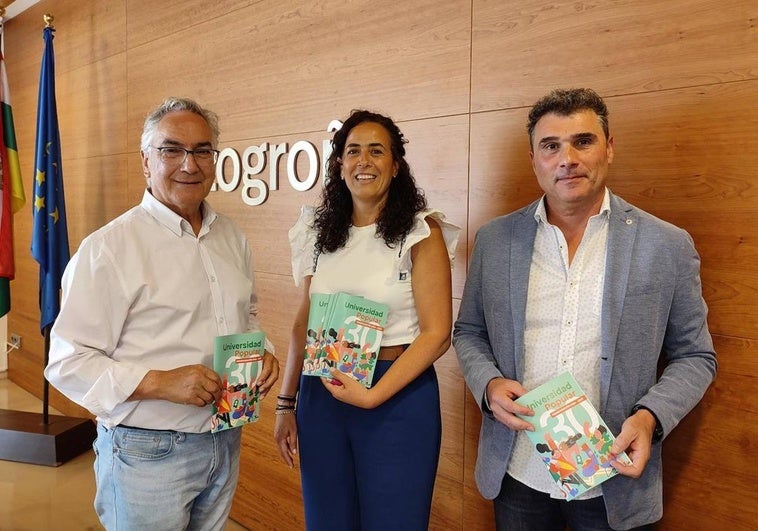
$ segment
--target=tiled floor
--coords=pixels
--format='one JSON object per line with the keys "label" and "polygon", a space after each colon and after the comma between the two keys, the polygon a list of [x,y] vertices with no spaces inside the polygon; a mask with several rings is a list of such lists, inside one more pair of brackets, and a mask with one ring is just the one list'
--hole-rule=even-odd
{"label": "tiled floor", "polygon": [[[92,467],[94,455],[91,450],[57,467],[41,466],[0,460],[0,531],[87,531],[103,529],[93,509],[95,487]],[[41,412],[41,401],[9,381],[4,374],[0,372],[0,409],[35,412]],[[246,531],[243,527],[230,520],[226,531]],[[50,414],[61,414],[54,409],[50,409]]]}

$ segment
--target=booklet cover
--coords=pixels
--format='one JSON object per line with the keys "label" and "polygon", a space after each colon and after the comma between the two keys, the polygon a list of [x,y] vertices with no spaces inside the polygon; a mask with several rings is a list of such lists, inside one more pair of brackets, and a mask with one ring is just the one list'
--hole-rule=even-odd
{"label": "booklet cover", "polygon": [[303,374],[308,376],[329,377],[331,369],[335,368],[352,377],[367,388],[371,386],[381,341],[389,310],[389,306],[358,296],[354,296],[344,292],[332,294],[312,293],[308,319],[303,369]]}
{"label": "booklet cover", "polygon": [[[566,372],[518,398],[515,402],[530,408],[536,413],[533,417],[517,415],[534,426],[535,432],[525,431],[552,477],[557,482],[567,502],[619,473],[610,464],[610,449],[615,438],[570,372]],[[627,455],[623,453],[618,456],[619,461],[632,464]]]}
{"label": "booklet cover", "polygon": [[211,431],[215,433],[226,429],[235,428],[257,421],[259,417],[258,407],[259,395],[257,381],[262,369],[265,346],[265,332],[251,332],[247,333],[218,336],[214,338],[214,370],[222,379],[223,389],[221,398],[212,405],[213,415],[211,422]]}

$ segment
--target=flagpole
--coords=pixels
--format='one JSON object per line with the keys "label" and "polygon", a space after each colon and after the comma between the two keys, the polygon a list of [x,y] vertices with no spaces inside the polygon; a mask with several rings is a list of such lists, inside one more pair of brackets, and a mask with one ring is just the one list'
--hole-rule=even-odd
{"label": "flagpole", "polygon": [[[42,403],[43,407],[42,413],[43,417],[43,425],[49,425],[49,382],[43,375],[43,399]],[[44,328],[44,363],[43,367],[46,367],[49,361],[50,337],[50,333],[51,325],[49,325]]]}
{"label": "flagpole", "polygon": [[[42,421],[44,425],[49,425],[49,382],[43,375],[43,382]],[[44,335],[44,358],[43,369],[48,366],[49,360],[50,338],[50,331],[52,324],[44,327],[43,333]],[[54,19],[53,15],[47,13],[42,16],[46,27],[44,28],[49,28],[54,29],[53,23]]]}

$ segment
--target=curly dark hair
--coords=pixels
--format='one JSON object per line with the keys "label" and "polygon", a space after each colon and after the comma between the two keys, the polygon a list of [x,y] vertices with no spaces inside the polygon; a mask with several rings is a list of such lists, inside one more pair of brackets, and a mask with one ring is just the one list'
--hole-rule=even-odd
{"label": "curly dark hair", "polygon": [[332,151],[327,162],[326,183],[322,193],[320,205],[316,208],[314,224],[317,234],[315,247],[318,253],[335,251],[347,244],[349,228],[352,224],[353,205],[350,192],[346,184],[341,178],[341,159],[350,130],[362,123],[369,122],[380,124],[390,135],[392,159],[398,164],[398,170],[390,185],[386,202],[376,222],[376,234],[382,238],[388,247],[393,248],[404,239],[413,227],[416,214],[426,208],[427,203],[423,192],[417,185],[405,157],[405,149],[404,145],[407,141],[398,127],[391,118],[365,110],[353,110],[339,131],[335,132],[332,142]]}

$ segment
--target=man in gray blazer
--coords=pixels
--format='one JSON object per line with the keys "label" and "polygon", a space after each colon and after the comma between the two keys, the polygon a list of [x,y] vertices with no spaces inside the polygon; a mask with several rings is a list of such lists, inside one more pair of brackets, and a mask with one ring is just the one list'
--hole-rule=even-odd
{"label": "man in gray blazer", "polygon": [[[613,157],[613,138],[609,135],[607,105],[590,89],[555,90],[536,103],[529,114],[530,158],[544,197],[524,208],[490,222],[478,231],[453,337],[453,341],[466,382],[483,413],[475,478],[482,495],[494,501],[497,529],[559,530],[647,528],[662,517],[661,441],[701,399],[716,374],[716,358],[706,321],[707,309],[702,297],[698,255],[687,232],[648,214],[609,192],[604,183]],[[523,431],[532,427],[516,416],[534,413],[513,400],[564,371],[571,371],[616,437],[611,453],[627,452],[633,464],[612,463],[620,474],[569,503],[561,499],[561,492]]]}

